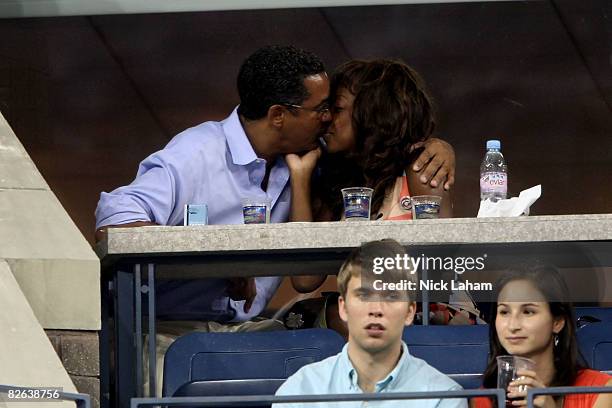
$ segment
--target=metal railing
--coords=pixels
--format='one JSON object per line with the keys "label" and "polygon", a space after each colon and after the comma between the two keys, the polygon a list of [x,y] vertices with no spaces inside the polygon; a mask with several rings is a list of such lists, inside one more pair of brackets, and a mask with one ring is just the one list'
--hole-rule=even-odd
{"label": "metal railing", "polygon": [[131,408],[155,407],[159,406],[172,407],[181,407],[197,405],[203,407],[260,406],[283,403],[309,403],[353,401],[410,400],[425,399],[439,399],[485,397],[493,397],[497,399],[499,407],[505,405],[505,393],[503,389],[476,389],[474,390],[440,391],[418,392],[403,392],[347,394],[304,395],[296,396],[275,396],[263,395],[241,396],[218,396],[196,397],[139,398],[131,398]]}
{"label": "metal railing", "polygon": [[74,401],[77,408],[91,408],[91,397],[87,394],[63,392],[60,388],[54,387],[37,387],[8,385],[0,385],[0,395],[6,395],[5,402],[11,403],[12,402],[23,401],[38,402],[63,401]]}
{"label": "metal railing", "polygon": [[582,394],[611,393],[612,393],[612,387],[551,387],[547,388],[529,388],[527,391],[527,408],[533,408],[534,398],[539,395],[559,395]]}

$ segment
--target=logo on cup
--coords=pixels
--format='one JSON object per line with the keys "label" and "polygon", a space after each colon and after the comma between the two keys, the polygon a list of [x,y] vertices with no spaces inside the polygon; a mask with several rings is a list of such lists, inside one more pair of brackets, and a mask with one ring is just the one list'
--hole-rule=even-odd
{"label": "logo on cup", "polygon": [[269,223],[270,217],[270,202],[267,198],[259,199],[245,198],[242,200],[243,204],[243,214],[244,224],[262,224]]}

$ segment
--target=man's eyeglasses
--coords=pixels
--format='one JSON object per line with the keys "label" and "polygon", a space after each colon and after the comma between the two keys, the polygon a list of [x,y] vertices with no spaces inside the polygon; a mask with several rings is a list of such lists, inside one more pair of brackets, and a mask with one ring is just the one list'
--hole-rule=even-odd
{"label": "man's eyeglasses", "polygon": [[298,109],[302,109],[310,111],[317,113],[320,117],[327,115],[331,113],[330,107],[326,104],[313,108],[310,108],[299,105],[293,104],[283,104],[284,106]]}

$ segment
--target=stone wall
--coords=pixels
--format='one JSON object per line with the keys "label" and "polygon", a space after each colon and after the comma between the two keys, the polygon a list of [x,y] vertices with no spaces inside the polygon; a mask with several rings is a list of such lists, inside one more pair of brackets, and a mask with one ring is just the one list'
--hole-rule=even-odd
{"label": "stone wall", "polygon": [[0,357],[0,384],[39,387],[58,386],[69,392],[81,391],[90,395],[95,406],[99,406],[99,348],[97,331],[100,327],[100,267],[98,258],[66,212],[1,114],[0,115],[0,311]]}
{"label": "stone wall", "polygon": [[98,408],[100,405],[100,382],[99,377],[100,373],[99,358],[99,341],[98,332],[93,331],[46,330],[47,335],[67,372],[72,380],[78,392],[85,393],[91,396],[93,408]]}

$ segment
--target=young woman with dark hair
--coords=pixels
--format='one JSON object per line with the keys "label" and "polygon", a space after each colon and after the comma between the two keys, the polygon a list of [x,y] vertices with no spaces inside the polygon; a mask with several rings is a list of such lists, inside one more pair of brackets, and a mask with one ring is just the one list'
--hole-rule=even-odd
{"label": "young woman with dark hair", "polygon": [[[583,386],[612,386],[612,376],[588,368],[579,354],[576,338],[575,318],[572,305],[569,299],[569,291],[559,272],[553,267],[539,266],[508,271],[496,286],[497,301],[490,327],[490,347],[489,362],[484,374],[483,384],[484,388],[497,388],[497,357],[503,355],[514,355],[529,358],[535,362],[535,371],[520,370],[516,373],[521,377],[510,384],[508,398],[513,400],[512,406],[525,406],[526,387]],[[567,408],[612,408],[612,394],[575,394],[564,397],[540,396],[535,399],[534,406],[542,408],[562,407]],[[487,408],[496,405],[489,400],[484,398],[476,398],[471,405],[475,408]]]}

